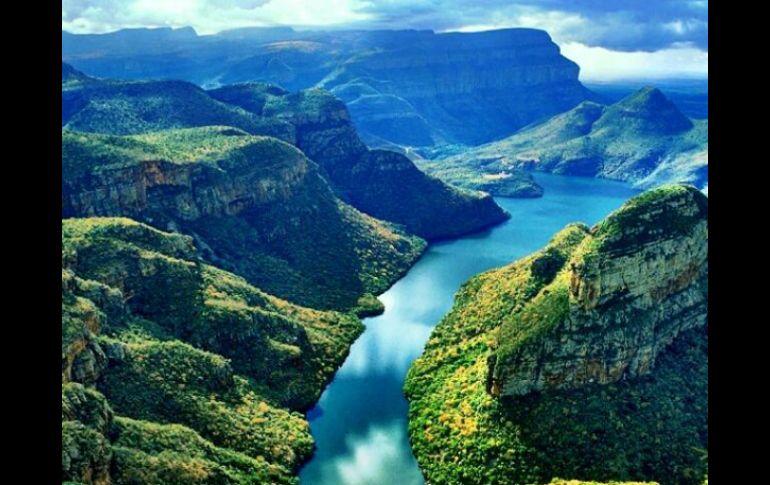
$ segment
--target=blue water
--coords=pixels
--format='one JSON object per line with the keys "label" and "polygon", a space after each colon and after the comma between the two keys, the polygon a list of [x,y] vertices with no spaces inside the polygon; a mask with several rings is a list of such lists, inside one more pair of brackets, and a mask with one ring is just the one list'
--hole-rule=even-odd
{"label": "blue water", "polygon": [[451,241],[432,245],[416,265],[388,291],[379,297],[386,309],[382,315],[365,319],[366,330],[353,345],[349,356],[308,416],[317,447],[315,455],[300,472],[301,485],[419,485],[424,481],[408,442],[407,429],[408,404],[402,393],[404,378],[413,360],[419,356],[433,328],[451,307],[454,295],[461,284],[477,273],[507,264],[544,246],[552,236],[570,222],[595,223],[638,192],[624,184],[595,179],[536,174],[536,179],[545,189],[545,196],[539,199],[497,199],[498,203],[513,215],[509,221],[488,231]]}

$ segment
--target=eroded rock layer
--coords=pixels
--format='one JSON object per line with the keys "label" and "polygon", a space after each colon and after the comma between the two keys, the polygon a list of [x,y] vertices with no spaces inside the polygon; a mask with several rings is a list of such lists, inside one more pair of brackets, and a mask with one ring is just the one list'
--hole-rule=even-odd
{"label": "eroded rock layer", "polygon": [[511,396],[549,388],[571,388],[594,382],[604,384],[649,373],[657,357],[681,332],[706,323],[707,315],[708,241],[707,198],[695,189],[682,186],[673,186],[650,192],[634,199],[590,231],[585,231],[583,239],[573,250],[555,258],[548,253],[533,262],[533,269],[539,268],[554,280],[541,288],[501,329],[491,385],[495,393]]}

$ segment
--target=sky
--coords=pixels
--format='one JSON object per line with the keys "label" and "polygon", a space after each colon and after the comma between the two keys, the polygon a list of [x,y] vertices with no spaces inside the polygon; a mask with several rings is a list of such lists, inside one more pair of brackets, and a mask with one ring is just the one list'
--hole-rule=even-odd
{"label": "sky", "polygon": [[62,0],[62,29],[74,33],[104,33],[124,28],[169,26],[174,27],[192,26],[199,34],[210,34],[237,27],[287,25],[296,27],[418,29],[431,29],[438,32],[453,31],[476,31],[512,27],[532,27],[547,30],[566,56],[581,65],[581,80],[600,81],[628,78],[706,77],[708,72],[708,0],[344,0]]}

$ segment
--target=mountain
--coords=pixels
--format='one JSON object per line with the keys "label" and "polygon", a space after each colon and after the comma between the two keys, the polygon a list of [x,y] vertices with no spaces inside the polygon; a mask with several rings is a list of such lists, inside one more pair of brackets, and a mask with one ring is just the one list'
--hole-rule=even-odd
{"label": "mountain", "polygon": [[355,124],[365,139],[415,146],[449,143],[478,144],[501,138],[525,126],[570,109],[582,101],[596,97],[578,81],[579,66],[560,54],[559,48],[544,31],[520,28],[471,33],[436,33],[427,30],[333,31],[302,31],[254,28],[198,37],[192,30],[140,29],[101,35],[78,35],[62,32],[62,58],[77,68],[99,77],[126,79],[182,79],[205,87],[253,81],[277,84],[293,92],[318,86],[331,91],[347,104]]}
{"label": "mountain", "polygon": [[230,106],[213,99],[202,89],[190,83],[175,80],[130,82],[92,78],[76,70],[66,63],[62,63],[62,127],[72,130],[120,135],[130,135],[166,129],[208,126],[233,126],[253,134],[274,136],[289,142],[292,138],[291,127],[276,120],[267,122],[235,106]]}
{"label": "mountain", "polygon": [[401,224],[410,232],[430,240],[459,236],[503,221],[508,217],[490,197],[473,191],[459,190],[423,173],[405,156],[396,152],[381,150],[369,150],[359,138],[344,103],[324,90],[313,89],[291,94],[275,86],[249,83],[228,86],[210,91],[211,96],[220,101],[237,106],[265,119],[288,123],[294,127],[295,137],[292,142],[319,165],[339,196],[358,209],[372,216]]}
{"label": "mountain", "polygon": [[302,412],[315,400],[364,327],[354,316],[299,307],[257,289],[240,277],[204,263],[188,236],[162,232],[140,223],[124,218],[65,219],[62,223],[62,480],[87,483],[297,483],[293,473],[312,451],[313,441]]}
{"label": "mountain", "polygon": [[675,79],[637,80],[618,80],[599,82],[590,82],[583,83],[586,87],[603,98],[607,104],[616,102],[628,96],[649,84],[654,84],[685,114],[689,117],[699,119],[708,118],[708,78],[687,78]]}
{"label": "mountain", "polygon": [[347,309],[378,304],[370,295],[382,292],[404,273],[425,248],[424,242],[388,224],[365,215],[340,201],[320,174],[317,166],[295,147],[274,138],[253,136],[231,127],[207,127],[163,131],[123,137],[62,130],[62,217],[127,216],[159,227],[192,235],[207,261],[240,275],[268,292],[306,306],[327,309]]}
{"label": "mountain", "polygon": [[[460,191],[422,173],[404,156],[393,154],[388,159],[397,159],[400,169],[397,173],[391,172],[392,164],[380,164],[384,157],[371,154],[359,138],[344,104],[328,92],[316,89],[291,94],[276,86],[254,83],[228,86],[207,92],[190,83],[179,81],[116,81],[87,78],[76,82],[69,81],[62,84],[62,126],[70,130],[121,135],[129,135],[174,128],[212,126],[232,126],[252,134],[272,136],[295,145],[322,168],[321,173],[332,185],[337,195],[358,209],[372,216],[403,225],[408,231],[429,239],[439,239],[473,232],[505,220],[508,216],[488,195],[467,191]],[[63,72],[75,70],[63,63]],[[409,183],[401,181],[406,173]]]}
{"label": "mountain", "polygon": [[687,117],[656,88],[646,87],[616,103],[608,106],[588,101],[543,123],[530,127],[502,140],[477,147],[457,155],[419,164],[424,170],[453,183],[452,173],[488,174],[503,173],[520,169],[528,169],[569,175],[594,176],[631,182],[647,188],[667,183],[688,183],[703,189],[708,179],[708,120],[694,120]]}
{"label": "mountain", "polygon": [[410,402],[409,432],[415,455],[428,481],[439,483],[546,483],[554,477],[577,477],[594,480],[653,480],[663,484],[700,484],[705,476],[708,435],[708,342],[707,319],[708,277],[708,198],[692,186],[669,185],[638,195],[593,228],[574,223],[555,235],[544,249],[507,266],[478,275],[462,285],[451,312],[436,327],[422,355],[410,369],[404,389]]}

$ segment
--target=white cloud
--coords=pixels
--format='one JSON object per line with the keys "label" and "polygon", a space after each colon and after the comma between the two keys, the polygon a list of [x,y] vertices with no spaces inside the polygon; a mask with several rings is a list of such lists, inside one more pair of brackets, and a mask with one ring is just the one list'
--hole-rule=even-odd
{"label": "white cloud", "polygon": [[680,77],[706,77],[708,73],[708,52],[694,47],[690,44],[685,43],[677,44],[673,47],[652,52],[627,52],[615,51],[600,47],[591,47],[575,42],[561,44],[562,53],[581,67],[580,79],[584,81],[605,81],[625,79],[656,79]]}
{"label": "white cloud", "polygon": [[416,485],[424,482],[416,465],[407,467],[403,465],[414,461],[408,448],[404,421],[397,420],[385,425],[372,425],[364,436],[346,436],[346,444],[351,453],[335,458],[338,475],[344,485],[356,485],[370,483],[387,483],[395,473],[402,473],[398,478],[398,483],[402,485]]}
{"label": "white cloud", "polygon": [[227,0],[106,0],[93,5],[87,0],[64,0],[62,7],[62,29],[75,33],[102,33],[130,27],[157,27],[162,26],[179,27],[192,26],[200,34],[208,34],[239,27],[280,25],[311,26],[323,26],[364,21],[370,18],[369,14],[360,12],[362,0]]}

